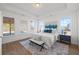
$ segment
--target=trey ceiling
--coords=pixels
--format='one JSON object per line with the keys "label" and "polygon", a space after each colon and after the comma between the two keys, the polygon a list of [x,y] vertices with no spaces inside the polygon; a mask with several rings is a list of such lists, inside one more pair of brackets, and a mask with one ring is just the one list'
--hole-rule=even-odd
{"label": "trey ceiling", "polygon": [[0,3],[0,10],[4,11],[6,11],[4,10],[9,11],[19,14],[26,16],[37,16],[35,17],[48,16],[46,15],[51,16],[54,14],[58,12],[66,10],[64,11],[73,11],[79,9],[79,4],[75,3],[72,4],[71,2],[71,4],[67,3],[40,3],[40,7],[36,8],[32,6],[34,5],[31,3]]}

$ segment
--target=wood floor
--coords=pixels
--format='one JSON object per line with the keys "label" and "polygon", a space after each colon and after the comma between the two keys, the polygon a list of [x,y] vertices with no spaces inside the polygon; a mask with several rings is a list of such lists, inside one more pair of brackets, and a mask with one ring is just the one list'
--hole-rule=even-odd
{"label": "wood floor", "polygon": [[[25,49],[17,40],[17,42],[13,42],[5,44],[2,45],[2,54],[5,55],[32,55],[32,54],[29,50]],[[69,48],[69,55],[79,55],[79,47],[75,45],[70,45]],[[62,42],[62,44],[63,44],[63,43]]]}
{"label": "wood floor", "polygon": [[72,55],[79,55],[79,46],[71,44],[69,47],[69,54]]}
{"label": "wood floor", "polygon": [[32,53],[26,49],[18,42],[10,42],[12,43],[3,44],[2,47],[2,54],[5,55],[31,55]]}

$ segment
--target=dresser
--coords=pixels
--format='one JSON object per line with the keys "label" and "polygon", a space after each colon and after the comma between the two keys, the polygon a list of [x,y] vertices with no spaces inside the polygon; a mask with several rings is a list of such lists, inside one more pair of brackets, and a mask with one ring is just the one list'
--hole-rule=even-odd
{"label": "dresser", "polygon": [[71,36],[67,35],[59,35],[60,41],[60,42],[64,43],[71,44]]}

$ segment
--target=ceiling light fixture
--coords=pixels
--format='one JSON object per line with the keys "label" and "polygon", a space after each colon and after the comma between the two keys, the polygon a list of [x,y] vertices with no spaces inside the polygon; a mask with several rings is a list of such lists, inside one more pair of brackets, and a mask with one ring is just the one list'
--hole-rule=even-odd
{"label": "ceiling light fixture", "polygon": [[40,3],[35,3],[34,2],[33,7],[40,7]]}

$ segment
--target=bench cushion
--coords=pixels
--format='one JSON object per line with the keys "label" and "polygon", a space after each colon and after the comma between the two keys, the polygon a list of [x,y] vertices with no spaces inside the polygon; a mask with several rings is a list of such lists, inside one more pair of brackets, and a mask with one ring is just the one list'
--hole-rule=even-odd
{"label": "bench cushion", "polygon": [[35,39],[31,39],[29,40],[37,44],[41,45],[45,42],[42,41],[34,40]]}

